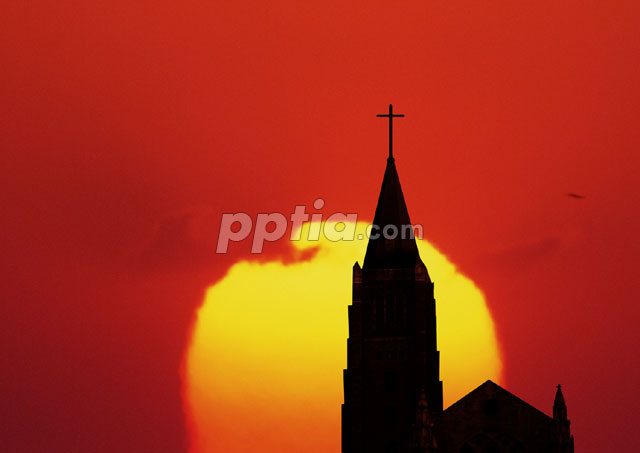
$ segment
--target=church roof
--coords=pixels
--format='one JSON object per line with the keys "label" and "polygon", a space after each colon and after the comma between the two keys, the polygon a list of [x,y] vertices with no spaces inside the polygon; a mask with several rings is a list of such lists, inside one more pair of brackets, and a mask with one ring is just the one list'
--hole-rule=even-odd
{"label": "church roof", "polygon": [[[404,198],[395,164],[395,160],[391,155],[388,159],[374,218],[372,234],[379,233],[379,237],[370,237],[363,265],[363,269],[411,268],[415,266],[419,256],[407,207]],[[397,236],[393,239],[386,238],[384,232],[392,233],[397,231]]]}
{"label": "church roof", "polygon": [[487,381],[478,387],[445,410],[438,422],[436,437],[440,451],[533,451],[537,452],[558,451],[574,451],[560,448],[562,440],[559,436],[557,423],[550,417],[498,385],[491,381]]}
{"label": "church roof", "polygon": [[[543,417],[551,421],[553,419],[546,414],[489,379],[475,389],[447,408],[444,412],[445,414],[454,412],[465,405],[474,404],[476,400],[488,401],[499,400],[508,402],[509,404],[516,405],[525,410],[532,413],[535,417]],[[491,412],[492,408],[490,406],[482,408]]]}

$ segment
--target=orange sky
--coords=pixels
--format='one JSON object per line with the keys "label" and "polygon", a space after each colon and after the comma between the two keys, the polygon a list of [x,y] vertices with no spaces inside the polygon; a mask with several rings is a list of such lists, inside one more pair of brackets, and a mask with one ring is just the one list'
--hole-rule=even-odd
{"label": "orange sky", "polygon": [[[640,404],[637,352],[639,220],[639,146],[640,6],[635,2],[566,1],[490,2],[428,0],[401,2],[168,2],[13,2],[2,6],[0,17],[0,98],[2,306],[0,449],[11,451],[183,451],[187,445],[180,372],[191,322],[207,288],[249,250],[244,244],[222,257],[213,253],[221,212],[286,212],[323,196],[327,211],[354,211],[371,220],[385,161],[387,124],[374,116],[390,103],[405,116],[394,129],[397,165],[412,220],[425,225],[425,235],[485,292],[503,346],[507,388],[544,410],[550,410],[555,385],[562,382],[578,450],[585,452],[639,450],[634,408]],[[267,248],[266,257],[290,253],[282,242]],[[568,198],[566,191],[587,195],[583,201]]]}

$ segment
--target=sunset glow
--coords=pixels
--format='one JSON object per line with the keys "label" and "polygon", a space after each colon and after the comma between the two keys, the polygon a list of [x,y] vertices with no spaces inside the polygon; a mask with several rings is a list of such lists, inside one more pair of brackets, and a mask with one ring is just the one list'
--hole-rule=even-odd
{"label": "sunset glow", "polygon": [[[356,260],[362,262],[367,241],[309,241],[303,239],[292,244],[299,250],[317,247],[317,252],[312,259],[285,265],[278,261],[260,263],[243,261],[235,264],[218,284],[209,288],[199,312],[186,362],[185,402],[190,420],[192,452],[278,452],[289,451],[326,452],[339,450],[340,434],[340,405],[342,401],[342,371],[346,364],[347,306],[351,301],[351,267]],[[442,254],[426,241],[417,241],[421,256],[435,284],[438,322],[438,337],[446,407],[487,378],[501,383],[502,365],[493,322],[481,291]],[[364,231],[365,225],[358,224],[357,231]]]}

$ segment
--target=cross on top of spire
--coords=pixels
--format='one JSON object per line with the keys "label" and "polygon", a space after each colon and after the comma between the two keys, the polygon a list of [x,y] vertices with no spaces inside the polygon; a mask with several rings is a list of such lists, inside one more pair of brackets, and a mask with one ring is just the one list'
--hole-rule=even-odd
{"label": "cross on top of spire", "polygon": [[394,114],[393,111],[392,104],[389,104],[389,113],[387,114],[378,114],[377,117],[388,117],[389,119],[389,155],[388,159],[389,159],[393,160],[392,139],[392,121],[394,117],[404,117],[404,114]]}

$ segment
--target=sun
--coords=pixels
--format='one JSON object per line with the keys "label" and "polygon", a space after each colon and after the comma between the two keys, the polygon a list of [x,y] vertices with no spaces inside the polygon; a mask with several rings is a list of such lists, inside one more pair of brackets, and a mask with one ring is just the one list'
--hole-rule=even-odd
{"label": "sun", "polygon": [[[189,424],[192,453],[217,452],[302,452],[323,453],[340,451],[340,405],[342,401],[342,371],[346,366],[347,306],[351,301],[351,268],[355,261],[363,259],[366,246],[365,240],[334,241],[322,234],[319,240],[308,240],[303,232],[301,240],[292,242],[299,251],[315,247],[317,251],[310,260],[284,264],[279,261],[261,263],[244,261],[235,264],[220,282],[209,288],[199,312],[185,359],[184,397]],[[445,407],[487,379],[502,382],[502,364],[493,322],[482,292],[441,253],[424,240],[417,240],[420,254],[435,285],[438,336]],[[364,233],[367,225],[357,223],[356,232]]]}

